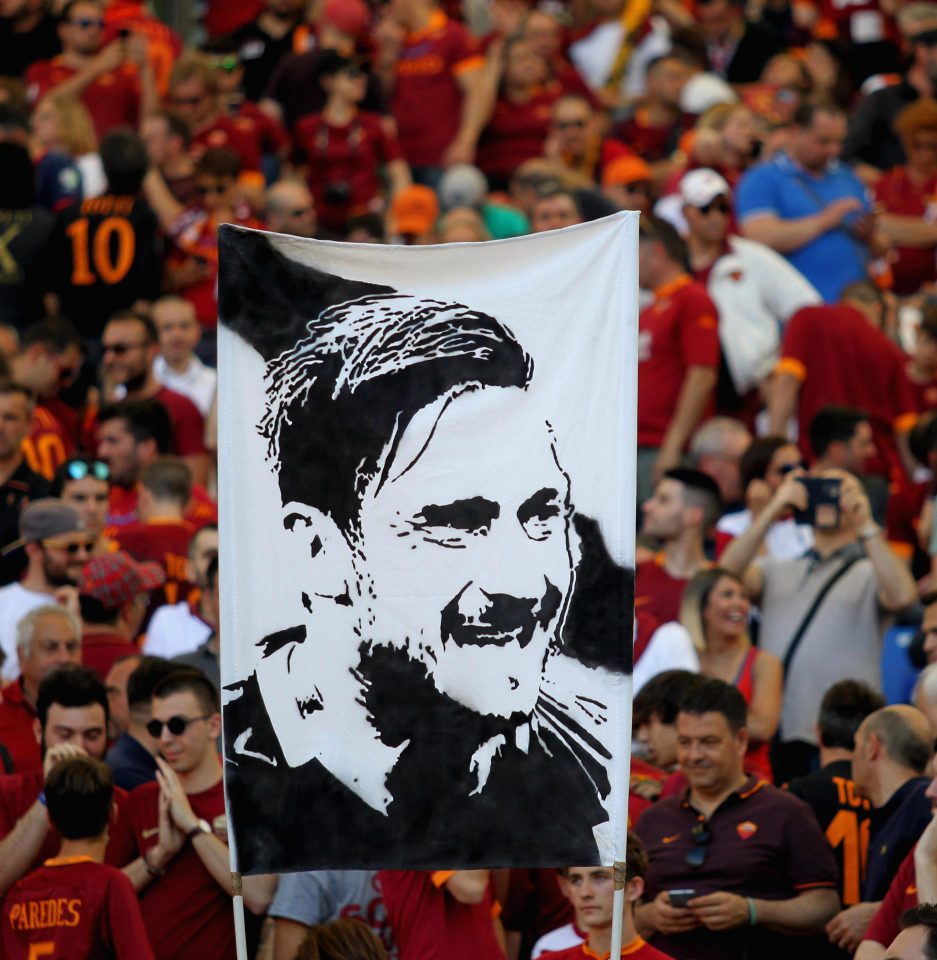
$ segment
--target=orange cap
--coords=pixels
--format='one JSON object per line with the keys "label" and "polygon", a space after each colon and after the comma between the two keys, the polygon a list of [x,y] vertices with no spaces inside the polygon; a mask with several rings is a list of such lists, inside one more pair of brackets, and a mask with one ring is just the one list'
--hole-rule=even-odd
{"label": "orange cap", "polygon": [[435,193],[431,188],[420,185],[413,185],[402,190],[395,196],[391,208],[397,233],[408,234],[424,234],[432,229],[439,215],[439,204]]}
{"label": "orange cap", "polygon": [[602,173],[602,185],[607,186],[632,183],[645,180],[650,181],[652,177],[650,168],[644,160],[636,156],[618,157],[605,167]]}

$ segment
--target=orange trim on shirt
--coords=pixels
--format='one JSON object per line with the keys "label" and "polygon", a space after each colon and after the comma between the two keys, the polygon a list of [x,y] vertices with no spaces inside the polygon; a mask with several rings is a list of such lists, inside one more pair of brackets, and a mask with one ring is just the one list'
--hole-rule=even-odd
{"label": "orange trim on shirt", "polygon": [[655,289],[654,294],[655,300],[661,300],[677,292],[693,282],[692,278],[687,273],[682,275],[667,283]]}
{"label": "orange trim on shirt", "polygon": [[473,55],[455,64],[452,69],[452,73],[457,76],[461,75],[472,70],[479,69],[485,65],[485,58],[480,55]]}
{"label": "orange trim on shirt", "polygon": [[453,871],[433,871],[430,878],[434,886],[441,889],[449,879],[455,875],[456,871],[452,870]]}
{"label": "orange trim on shirt", "polygon": [[443,11],[437,9],[431,13],[426,26],[421,29],[406,35],[405,43],[414,43],[442,30],[448,22],[448,18]]}
{"label": "orange trim on shirt", "polygon": [[766,780],[758,780],[751,789],[743,793],[739,793],[740,799],[746,799],[753,795],[768,784]]}
{"label": "orange trim on shirt", "polygon": [[909,560],[913,558],[914,552],[914,548],[912,544],[904,542],[889,540],[888,544],[895,555],[901,559],[905,559]]}
{"label": "orange trim on shirt", "polygon": [[[636,938],[628,944],[621,947],[620,956],[623,957],[635,954],[645,946],[645,942],[642,937],[636,935]],[[589,947],[587,943],[582,943],[582,949],[583,955],[594,960],[609,960],[611,951],[600,954]]]}
{"label": "orange trim on shirt", "polygon": [[250,188],[263,188],[265,185],[264,175],[261,171],[251,170],[246,171],[242,171],[237,178],[237,182],[240,186]]}
{"label": "orange trim on shirt", "polygon": [[43,865],[49,867],[75,864],[85,862],[96,862],[91,856],[85,855],[80,855],[76,856],[51,858],[45,861]]}
{"label": "orange trim on shirt", "polygon": [[917,412],[910,412],[901,415],[895,419],[893,426],[894,432],[903,432],[910,431],[915,425],[919,419]]}
{"label": "orange trim on shirt", "polygon": [[791,357],[784,357],[780,359],[775,368],[775,373],[787,373],[793,376],[800,381],[804,381],[807,376],[807,371],[805,365],[800,361]]}
{"label": "orange trim on shirt", "polygon": [[836,884],[829,881],[819,881],[817,882],[797,884],[793,885],[795,890],[804,890],[818,888],[835,888]]}

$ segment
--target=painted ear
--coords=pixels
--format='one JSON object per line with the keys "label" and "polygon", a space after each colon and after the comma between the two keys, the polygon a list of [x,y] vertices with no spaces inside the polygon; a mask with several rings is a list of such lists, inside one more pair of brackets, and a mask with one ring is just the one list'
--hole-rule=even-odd
{"label": "painted ear", "polygon": [[352,553],[343,535],[333,520],[317,509],[296,501],[291,501],[282,507],[281,515],[293,568],[306,572],[301,581],[304,585],[303,604],[310,613],[318,598],[344,605],[351,604],[349,585],[353,576]]}

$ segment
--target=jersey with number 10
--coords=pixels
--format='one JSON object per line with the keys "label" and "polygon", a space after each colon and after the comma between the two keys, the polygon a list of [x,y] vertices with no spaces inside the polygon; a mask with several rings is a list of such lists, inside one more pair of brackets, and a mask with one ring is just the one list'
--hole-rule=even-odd
{"label": "jersey with number 10", "polygon": [[153,954],[143,923],[138,900],[130,881],[120,870],[94,861],[87,857],[48,859],[43,866],[18,881],[7,894],[3,908],[0,953],[6,960],[91,960],[153,960]]}
{"label": "jersey with number 10", "polygon": [[852,778],[850,761],[844,760],[828,764],[820,770],[792,781],[788,786],[791,792],[798,796],[812,808],[835,856],[840,876],[840,893],[843,904],[848,907],[861,901],[860,892],[866,868],[870,829],[870,802],[860,796]]}
{"label": "jersey with number 10", "polygon": [[98,340],[107,320],[118,310],[130,308],[138,299],[153,300],[159,293],[161,274],[161,260],[156,217],[145,201],[137,197],[105,194],[68,207],[58,214],[51,240],[50,267],[55,273],[51,287],[59,295],[63,314],[74,323],[82,335]]}

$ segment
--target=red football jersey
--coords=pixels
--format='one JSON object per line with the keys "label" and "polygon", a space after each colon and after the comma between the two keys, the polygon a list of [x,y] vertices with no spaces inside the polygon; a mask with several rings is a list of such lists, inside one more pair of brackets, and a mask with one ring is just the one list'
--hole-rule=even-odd
{"label": "red football jersey", "polygon": [[441,165],[443,154],[455,137],[461,121],[462,92],[457,79],[461,74],[484,66],[484,59],[471,35],[463,25],[446,17],[442,10],[434,10],[425,28],[407,36],[395,66],[395,79],[392,106],[404,154],[411,165],[424,166]]}
{"label": "red football jersey", "polygon": [[[137,127],[139,116],[140,90],[137,69],[129,64],[122,64],[118,69],[100,74],[84,88],[79,98],[90,113],[97,137],[101,138],[110,130],[120,126]],[[73,77],[77,71],[63,62],[61,55],[50,60],[33,63],[27,70],[26,77],[29,98],[34,104],[47,93]]]}
{"label": "red football jersey", "polygon": [[[622,947],[620,956],[629,958],[629,960],[672,960],[672,958],[648,944],[641,937],[637,937],[631,943]],[[543,960],[608,960],[610,953],[600,954],[592,950],[585,943],[559,951],[553,951],[542,954]]]}
{"label": "red football jersey", "polygon": [[[165,876],[145,888],[139,895],[144,922],[155,956],[160,960],[230,960],[235,955],[234,922],[230,894],[222,889],[202,863],[189,840],[167,866]],[[140,856],[158,841],[158,808],[159,786],[155,782],[141,785],[129,795],[112,829],[107,856],[108,862],[116,866],[123,866]],[[226,839],[226,830],[223,787],[221,779],[215,786],[201,793],[188,795],[188,799],[196,816],[207,821],[222,839]]]}
{"label": "red football jersey", "polygon": [[23,452],[30,469],[52,481],[56,471],[77,449],[62,424],[51,411],[38,405],[34,409],[30,434],[22,443]]}
{"label": "red football jersey", "polygon": [[[107,524],[104,531],[105,536],[118,538],[121,531],[139,522],[137,507],[139,491],[137,486],[128,487],[112,483],[109,498]],[[184,517],[197,530],[207,525],[217,523],[217,506],[202,486],[195,484],[192,489],[192,495]]]}
{"label": "red football jersey", "polygon": [[7,749],[13,762],[15,773],[24,773],[30,771],[40,771],[42,764],[40,750],[33,727],[36,713],[25,697],[20,678],[9,683],[0,690],[0,741]]}
{"label": "red football jersey", "polygon": [[873,941],[887,947],[900,931],[900,917],[906,911],[918,905],[918,899],[914,861],[914,850],[912,849],[898,869],[879,908],[873,917],[862,939]]}
{"label": "red football jersey", "polygon": [[717,310],[705,289],[686,275],[655,291],[655,301],[641,312],[639,320],[638,446],[659,447],[663,440],[676,408],[678,398],[688,369],[693,366],[718,368],[720,355]]}
{"label": "red football jersey", "polygon": [[127,551],[137,562],[154,562],[163,567],[167,576],[167,581],[160,592],[155,592],[151,610],[164,603],[174,604],[187,599],[190,591],[194,586],[188,579],[188,551],[190,542],[197,529],[190,521],[155,520],[147,523],[135,523],[121,529],[116,535],[121,549]]}
{"label": "red football jersey", "polygon": [[7,960],[36,960],[41,957],[82,958],[133,960],[154,960],[144,927],[136,894],[130,881],[120,870],[94,861],[89,857],[48,859],[42,867],[17,882],[6,896],[3,911],[2,937],[3,955]]}
{"label": "red football jersey", "polygon": [[448,960],[503,960],[503,954],[494,931],[490,887],[484,899],[478,904],[462,904],[444,889],[444,885],[452,872],[442,871],[435,872],[406,870],[402,871],[380,871],[380,880],[387,912],[401,956],[413,960],[436,960],[444,957]]}
{"label": "red football jersey", "polygon": [[654,617],[661,623],[666,623],[679,620],[680,606],[688,580],[674,577],[668,573],[664,565],[664,557],[661,552],[651,560],[638,563],[635,579],[635,606]]}
{"label": "red football jersey", "polygon": [[809,447],[809,424],[819,409],[832,403],[858,407],[868,413],[878,455],[867,464],[867,472],[888,476],[899,483],[904,480],[904,472],[895,443],[895,433],[909,429],[916,418],[914,398],[910,390],[905,371],[906,358],[898,346],[848,304],[802,308],[791,317],[784,334],[777,371],[788,373],[801,381],[798,408],[800,446],[809,457],[812,453]]}

